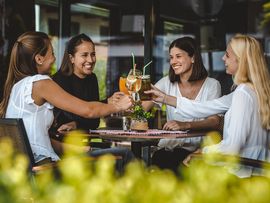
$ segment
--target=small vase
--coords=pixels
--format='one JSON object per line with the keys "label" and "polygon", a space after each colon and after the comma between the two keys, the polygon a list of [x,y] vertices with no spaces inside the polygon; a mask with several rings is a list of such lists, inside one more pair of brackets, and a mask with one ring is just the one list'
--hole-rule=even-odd
{"label": "small vase", "polygon": [[130,124],[130,128],[131,130],[144,131],[148,130],[148,122],[145,118],[145,120],[142,120],[132,119]]}

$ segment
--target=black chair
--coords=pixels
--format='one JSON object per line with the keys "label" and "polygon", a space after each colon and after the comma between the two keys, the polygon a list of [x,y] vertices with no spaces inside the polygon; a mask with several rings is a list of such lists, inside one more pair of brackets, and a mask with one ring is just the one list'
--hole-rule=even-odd
{"label": "black chair", "polygon": [[[249,166],[257,168],[263,168],[269,170],[270,168],[270,163],[266,161],[257,160],[248,158],[240,157],[235,157],[239,159],[239,163],[240,165]],[[225,155],[224,155],[226,159],[226,157],[228,158],[233,157],[235,156]]]}
{"label": "black chair", "polygon": [[[241,157],[239,156],[231,155],[217,154],[214,160],[217,162],[221,162],[225,163],[229,160],[238,160],[238,164],[244,166],[253,167],[259,169],[263,169],[269,171],[270,171],[270,162],[266,161],[259,160],[248,158]],[[203,155],[201,154],[195,154],[191,156],[196,160],[203,160]]]}
{"label": "black chair", "polygon": [[23,121],[22,119],[10,118],[0,118],[0,143],[4,139],[10,139],[11,143],[12,143],[15,154],[24,154],[27,159],[28,159],[29,165],[29,172],[32,174],[36,174],[40,172],[49,168],[54,168],[52,169],[56,170],[56,165],[53,161],[53,163],[47,163],[43,164],[35,163],[34,158],[30,144],[28,138]]}
{"label": "black chair", "polygon": [[[57,162],[49,162],[35,163],[33,154],[25,128],[24,124],[22,119],[8,118],[0,118],[0,142],[4,139],[8,138],[11,140],[15,154],[23,154],[28,158],[29,162],[29,171],[31,175],[35,175],[43,172],[49,169],[52,169],[56,178],[60,178],[60,173],[57,166]],[[94,163],[99,158],[97,157],[93,157],[87,156],[85,161]],[[116,162],[116,160],[121,161],[123,157],[117,156],[113,156],[113,158]]]}
{"label": "black chair", "polygon": [[32,169],[35,165],[34,157],[32,152],[23,121],[22,119],[4,118],[0,118],[0,141],[7,138],[11,140],[15,153],[25,154],[29,161],[29,168]]}

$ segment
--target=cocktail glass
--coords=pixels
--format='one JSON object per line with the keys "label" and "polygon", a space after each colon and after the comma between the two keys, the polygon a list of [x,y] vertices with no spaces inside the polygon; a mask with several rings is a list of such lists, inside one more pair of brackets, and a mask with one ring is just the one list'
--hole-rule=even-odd
{"label": "cocktail glass", "polygon": [[150,75],[142,75],[141,89],[139,91],[140,100],[143,101],[151,100],[152,98],[150,94],[146,94],[143,92],[151,89],[151,82]]}
{"label": "cocktail glass", "polygon": [[136,70],[132,69],[129,72],[129,73],[126,79],[126,86],[130,95],[132,95],[134,98],[134,94],[136,99],[137,98],[137,94],[140,89],[141,89],[142,73],[140,70],[134,69]]}
{"label": "cocktail glass", "polygon": [[126,86],[126,77],[121,76],[119,79],[119,91],[125,93],[125,94],[129,94],[128,90]]}

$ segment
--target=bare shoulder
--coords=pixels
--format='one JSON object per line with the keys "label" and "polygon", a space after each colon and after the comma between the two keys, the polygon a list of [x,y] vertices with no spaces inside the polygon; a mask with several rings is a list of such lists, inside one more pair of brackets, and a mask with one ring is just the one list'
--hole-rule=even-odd
{"label": "bare shoulder", "polygon": [[47,101],[44,99],[44,95],[43,95],[49,87],[51,85],[49,85],[52,81],[49,79],[43,79],[45,80],[40,80],[33,82],[32,95],[33,100],[34,100],[37,105],[42,105]]}
{"label": "bare shoulder", "polygon": [[42,79],[44,80],[39,80],[34,82],[33,84],[33,88],[37,89],[41,91],[43,90],[47,90],[51,88],[59,86],[52,80],[50,79]]}
{"label": "bare shoulder", "polygon": [[33,96],[42,97],[40,98],[45,98],[49,95],[54,95],[58,90],[59,92],[59,87],[53,80],[49,79],[42,79],[44,80],[39,80],[34,82],[32,92]]}

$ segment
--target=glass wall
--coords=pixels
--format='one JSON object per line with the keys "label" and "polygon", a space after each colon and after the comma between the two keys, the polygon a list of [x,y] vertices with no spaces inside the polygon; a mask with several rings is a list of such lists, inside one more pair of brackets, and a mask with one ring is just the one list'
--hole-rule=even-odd
{"label": "glass wall", "polygon": [[95,45],[97,61],[95,67],[94,71],[97,76],[99,85],[100,93],[100,98],[105,100],[106,96],[106,78],[107,72],[108,50],[109,26],[110,10],[103,8],[87,4],[79,3],[71,4],[71,36],[78,35],[76,34],[84,33],[88,35],[94,41]]}
{"label": "glass wall", "polygon": [[[146,1],[140,0],[52,0],[20,0],[21,4],[16,4],[17,0],[0,0],[0,20],[1,32],[0,49],[1,75],[1,91],[9,60],[10,48],[19,34],[25,31],[34,29],[46,32],[51,36],[57,60],[54,68],[55,72],[60,64],[63,53],[64,42],[71,36],[83,32],[91,37],[96,44],[97,60],[95,71],[99,80],[101,98],[109,96],[118,89],[119,76],[127,74],[132,65],[131,53],[134,53],[137,67],[141,69],[146,62],[154,60],[149,69],[153,83],[168,73],[168,47],[171,41],[179,37],[188,35],[194,37],[200,46],[205,65],[209,71],[209,75],[218,78],[224,87],[224,93],[228,93],[231,82],[231,78],[225,74],[224,66],[221,57],[224,53],[226,44],[231,36],[237,33],[247,33],[253,35],[261,41],[266,53],[266,57],[270,57],[269,18],[270,0],[150,0]],[[62,9],[63,4],[67,6],[68,10]],[[66,34],[62,35],[63,29]]]}
{"label": "glass wall", "polygon": [[58,0],[36,0],[35,3],[35,30],[47,33],[50,36],[55,55],[56,57],[56,61],[54,65],[52,70],[52,74],[55,73],[60,64],[61,60],[62,53],[59,53],[59,27],[58,4]]}
{"label": "glass wall", "polygon": [[[125,14],[119,15],[120,10],[118,6],[109,3],[99,4],[80,1],[76,1],[70,4],[70,37],[80,33],[84,33],[91,37],[96,46],[96,51],[97,61],[94,72],[95,72],[99,81],[100,93],[101,100],[118,90],[118,82],[120,75],[127,74],[128,70],[131,66],[132,61],[131,54],[133,52],[136,58],[137,67],[142,67],[143,63],[143,39],[142,35],[144,27],[144,17],[142,14],[136,15]],[[57,58],[54,71],[60,67],[61,59],[63,55],[63,48],[61,48],[62,43],[64,45],[68,38],[64,38],[59,39],[59,2],[50,0],[36,0],[35,10],[36,18],[36,30],[39,30],[48,33],[52,39],[56,57]]]}
{"label": "glass wall", "polygon": [[0,100],[2,99],[3,89],[6,77],[7,77],[8,68],[11,50],[15,41],[18,37],[20,35],[24,32],[28,30],[34,30],[34,5],[33,0],[21,0],[18,4],[18,0],[0,0]]}
{"label": "glass wall", "polygon": [[154,53],[153,57],[157,60],[156,67],[156,75],[155,79],[156,81],[162,77],[168,74],[170,65],[169,64],[169,46],[172,41],[178,38],[185,36],[189,36],[195,38],[196,38],[196,32],[192,29],[195,29],[195,24],[191,23],[191,24],[184,22],[173,20],[168,19],[164,18],[165,19],[160,22],[162,22],[162,26],[163,34],[155,36],[155,42]]}

